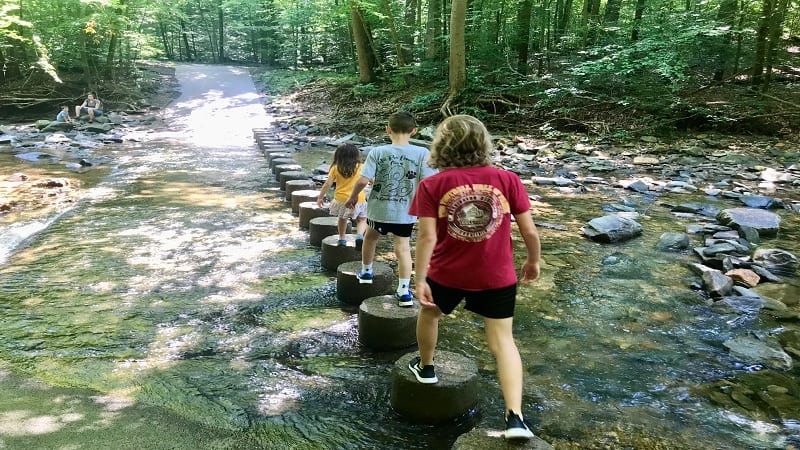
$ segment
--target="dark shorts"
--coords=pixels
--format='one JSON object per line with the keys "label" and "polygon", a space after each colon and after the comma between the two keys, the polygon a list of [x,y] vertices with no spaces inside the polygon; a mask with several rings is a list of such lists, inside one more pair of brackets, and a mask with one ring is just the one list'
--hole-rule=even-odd
{"label": "dark shorts", "polygon": [[414,225],[413,223],[409,224],[401,224],[378,222],[367,218],[367,225],[377,231],[382,235],[385,235],[391,233],[399,237],[409,237],[411,236]]}
{"label": "dark shorts", "polygon": [[486,318],[499,319],[513,317],[514,313],[517,288],[516,284],[504,288],[475,291],[471,291],[443,286],[428,278],[427,282],[430,287],[434,302],[444,314],[449,314],[465,299],[465,308]]}
{"label": "dark shorts", "polygon": [[[103,111],[102,109],[94,109],[94,115],[97,116],[102,115]],[[88,115],[88,108],[84,107],[82,107],[80,111],[83,113],[87,113]]]}

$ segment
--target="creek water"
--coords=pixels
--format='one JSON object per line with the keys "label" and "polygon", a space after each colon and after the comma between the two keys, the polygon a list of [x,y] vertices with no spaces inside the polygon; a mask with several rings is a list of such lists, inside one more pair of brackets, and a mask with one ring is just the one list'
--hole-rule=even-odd
{"label": "creek water", "polygon": [[[395,359],[414,348],[393,352],[372,352],[360,346],[357,336],[357,310],[336,301],[335,275],[320,268],[319,250],[310,246],[252,139],[252,129],[270,122],[246,73],[233,67],[178,66],[183,93],[165,114],[173,127],[147,141],[110,150],[117,164],[112,168],[76,174],[87,193],[79,202],[56,210],[45,218],[17,217],[14,224],[0,223],[7,255],[0,269],[0,388],[0,441],[7,448],[150,448],[445,449],[473,426],[501,429],[503,405],[479,318],[461,309],[441,323],[439,348],[471,356],[477,361],[482,389],[476,409],[453,423],[436,427],[414,424],[394,414],[389,405],[390,373]],[[658,203],[666,200],[610,189],[577,195],[537,192],[543,198],[533,206],[537,222],[558,224],[562,227],[540,227],[544,258],[541,280],[521,288],[515,318],[515,334],[526,368],[524,406],[537,434],[560,448],[718,449],[783,448],[800,444],[800,424],[790,421],[756,419],[718,405],[696,393],[699,386],[757,370],[731,359],[721,342],[745,331],[729,323],[731,317],[712,312],[690,286],[699,279],[685,267],[692,254],[658,252],[654,247],[663,231],[682,231],[694,220],[677,218]],[[643,215],[644,235],[624,244],[598,244],[582,237],[579,228],[622,195]],[[798,216],[786,214],[780,236],[767,244],[800,253]],[[296,155],[308,170],[330,156],[330,149],[310,147]],[[1,153],[2,165],[30,173],[55,173],[58,166],[26,166]],[[749,326],[766,331],[780,325],[763,315]],[[391,248],[381,244],[379,259],[392,264]],[[673,201],[729,202],[683,195]]]}

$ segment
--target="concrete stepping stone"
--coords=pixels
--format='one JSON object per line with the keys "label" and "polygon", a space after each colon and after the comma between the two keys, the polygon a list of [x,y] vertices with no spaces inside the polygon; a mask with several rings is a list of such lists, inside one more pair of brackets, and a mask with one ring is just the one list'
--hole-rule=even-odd
{"label": "concrete stepping stone", "polygon": [[318,207],[316,200],[311,202],[303,202],[299,204],[299,210],[298,214],[299,218],[299,228],[304,229],[308,229],[310,220],[319,217],[327,217],[330,215],[328,207]]}
{"label": "concrete stepping stone", "polygon": [[270,169],[275,173],[275,167],[279,165],[293,164],[297,164],[297,162],[292,158],[287,157],[285,158],[275,158],[270,161],[269,164]]}
{"label": "concrete stepping stone", "polygon": [[450,450],[477,450],[500,449],[511,448],[525,450],[553,450],[554,447],[540,438],[535,436],[531,439],[526,441],[506,441],[503,436],[504,430],[499,429],[494,430],[483,428],[475,428],[460,436],[452,446]]}
{"label": "concrete stepping stone", "polygon": [[300,178],[300,175],[297,175],[298,179],[293,176],[281,179],[280,188],[285,191],[284,200],[291,203],[292,194],[297,191],[304,190],[310,190],[316,187],[313,181],[308,178]]}
{"label": "concrete stepping stone", "polygon": [[[299,214],[299,207],[301,203],[314,201],[315,202],[319,195],[320,191],[313,189],[304,189],[302,190],[295,190],[291,192],[291,212],[294,214]],[[287,195],[289,192],[287,189]]]}
{"label": "concrete stepping stone", "polygon": [[[333,234],[322,239],[321,244],[321,266],[326,269],[331,271],[336,270],[342,263],[361,260],[360,245],[356,245],[355,234],[345,234],[346,245],[342,246],[338,245],[339,236],[336,230]],[[351,227],[349,223],[346,227],[348,231]]]}
{"label": "concrete stepping stone", "polygon": [[266,158],[269,165],[272,161],[276,159],[287,159],[293,161],[289,163],[294,163],[294,159],[292,159],[292,154],[287,152],[283,151],[285,149],[277,149],[273,151],[272,150],[264,151],[264,155]]}
{"label": "concrete stepping stone", "polygon": [[477,404],[479,387],[477,366],[472,359],[452,352],[436,350],[434,363],[438,384],[421,384],[408,367],[411,360],[418,355],[415,351],[399,358],[393,367],[391,376],[392,382],[390,404],[394,411],[414,422],[430,424],[449,422],[468,413]]}
{"label": "concrete stepping stone", "polygon": [[341,302],[347,304],[358,305],[365,299],[376,296],[394,294],[397,284],[397,280],[392,269],[387,264],[375,261],[373,264],[373,274],[374,276],[372,284],[360,284],[357,275],[361,268],[361,261],[345,262],[337,267],[337,299]]}
{"label": "concrete stepping stone", "polygon": [[[309,239],[310,245],[317,247],[321,247],[323,239],[332,235],[338,235],[338,218],[328,215],[329,216],[313,218],[309,222]],[[349,233],[350,227],[349,225],[346,230]]]}
{"label": "concrete stepping stone", "polygon": [[408,347],[416,344],[416,325],[417,317],[420,307],[416,301],[413,307],[399,307],[396,298],[393,294],[366,298],[359,306],[358,321],[359,340],[365,347],[377,350],[393,350]]}
{"label": "concrete stepping stone", "polygon": [[[302,173],[302,166],[298,164],[283,164],[274,166],[273,171],[276,180],[280,181],[280,175],[285,172],[297,172]],[[297,174],[294,175],[298,176]],[[286,178],[283,179],[286,180]]]}

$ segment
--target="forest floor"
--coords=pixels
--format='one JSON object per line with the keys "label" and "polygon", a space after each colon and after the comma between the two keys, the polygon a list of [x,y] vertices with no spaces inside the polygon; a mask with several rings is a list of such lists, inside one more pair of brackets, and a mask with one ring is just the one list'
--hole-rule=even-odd
{"label": "forest floor", "polygon": [[[530,140],[606,143],[611,157],[614,149],[627,151],[644,136],[657,135],[660,142],[676,142],[697,138],[734,144],[737,150],[757,156],[766,148],[776,146],[800,153],[800,88],[798,83],[775,83],[769,97],[760,99],[757,108],[754,94],[747,86],[737,85],[704,89],[695,93],[692,102],[697,105],[704,105],[706,117],[712,107],[724,110],[728,123],[709,123],[707,119],[691,114],[663,119],[660,124],[668,124],[672,128],[642,126],[643,122],[656,122],[652,112],[632,111],[621,105],[615,106],[579,98],[571,99],[569,114],[544,113],[536,108],[520,107],[510,111],[505,104],[497,103],[506,110],[480,117],[493,134]],[[379,95],[366,97],[354,95],[354,84],[337,84],[323,78],[301,86],[294,93],[272,97],[260,74],[266,69],[252,69],[253,78],[259,91],[269,99],[289,103],[301,118],[317,128],[319,135],[338,136],[353,133],[378,141],[385,138],[384,128],[389,115],[435,90],[436,86],[417,84],[392,88],[383,87]],[[156,114],[178,96],[173,64],[152,63],[140,66],[140,75],[132,83],[118,83],[105,95],[111,108],[117,111],[127,110],[139,114]],[[437,105],[433,102],[427,107],[414,111],[421,128],[438,123],[442,117]],[[48,117],[33,109],[5,119],[8,124]],[[11,196],[14,183],[5,180],[9,173],[0,173],[0,198]],[[64,96],[71,98],[77,88],[75,83],[67,83],[74,90]],[[488,104],[485,99],[477,99],[485,108]],[[26,208],[36,208],[35,204],[28,202]],[[57,109],[49,108],[47,113],[53,113]]]}
{"label": "forest floor", "polygon": [[[744,81],[705,86],[666,100],[655,95],[651,102],[641,98],[635,105],[622,98],[610,98],[599,94],[581,93],[563,96],[553,102],[542,100],[541,93],[532,92],[527,98],[516,93],[490,92],[471,92],[457,99],[458,113],[475,115],[487,124],[488,129],[497,134],[537,136],[579,135],[588,140],[613,140],[622,141],[648,134],[674,140],[697,133],[714,133],[754,138],[792,139],[800,134],[800,68],[797,75],[774,80],[767,94],[758,93]],[[368,137],[382,136],[386,120],[391,113],[398,110],[407,110],[415,114],[420,127],[438,123],[443,117],[439,107],[446,92],[446,85],[418,80],[401,83],[376,83],[378,87],[366,96],[355,82],[339,82],[318,78],[299,86],[293,93],[280,96],[298,105],[323,134],[344,134],[355,133]],[[268,96],[271,90],[260,76],[269,69],[256,68],[252,72],[259,90]]]}

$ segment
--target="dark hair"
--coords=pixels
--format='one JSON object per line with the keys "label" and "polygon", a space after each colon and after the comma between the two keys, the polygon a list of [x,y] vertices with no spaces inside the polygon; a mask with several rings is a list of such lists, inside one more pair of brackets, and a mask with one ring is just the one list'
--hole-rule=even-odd
{"label": "dark hair", "polygon": [[336,148],[333,158],[333,165],[337,167],[338,172],[345,178],[349,178],[355,175],[356,168],[361,161],[361,155],[359,150],[354,144],[341,144]]}
{"label": "dark hair", "polygon": [[429,166],[436,168],[486,166],[491,164],[490,158],[493,146],[489,132],[481,121],[469,115],[455,115],[447,118],[438,125],[430,149]]}
{"label": "dark hair", "polygon": [[411,133],[417,126],[414,116],[410,113],[405,111],[401,111],[391,115],[389,119],[388,125],[391,130],[396,133]]}

